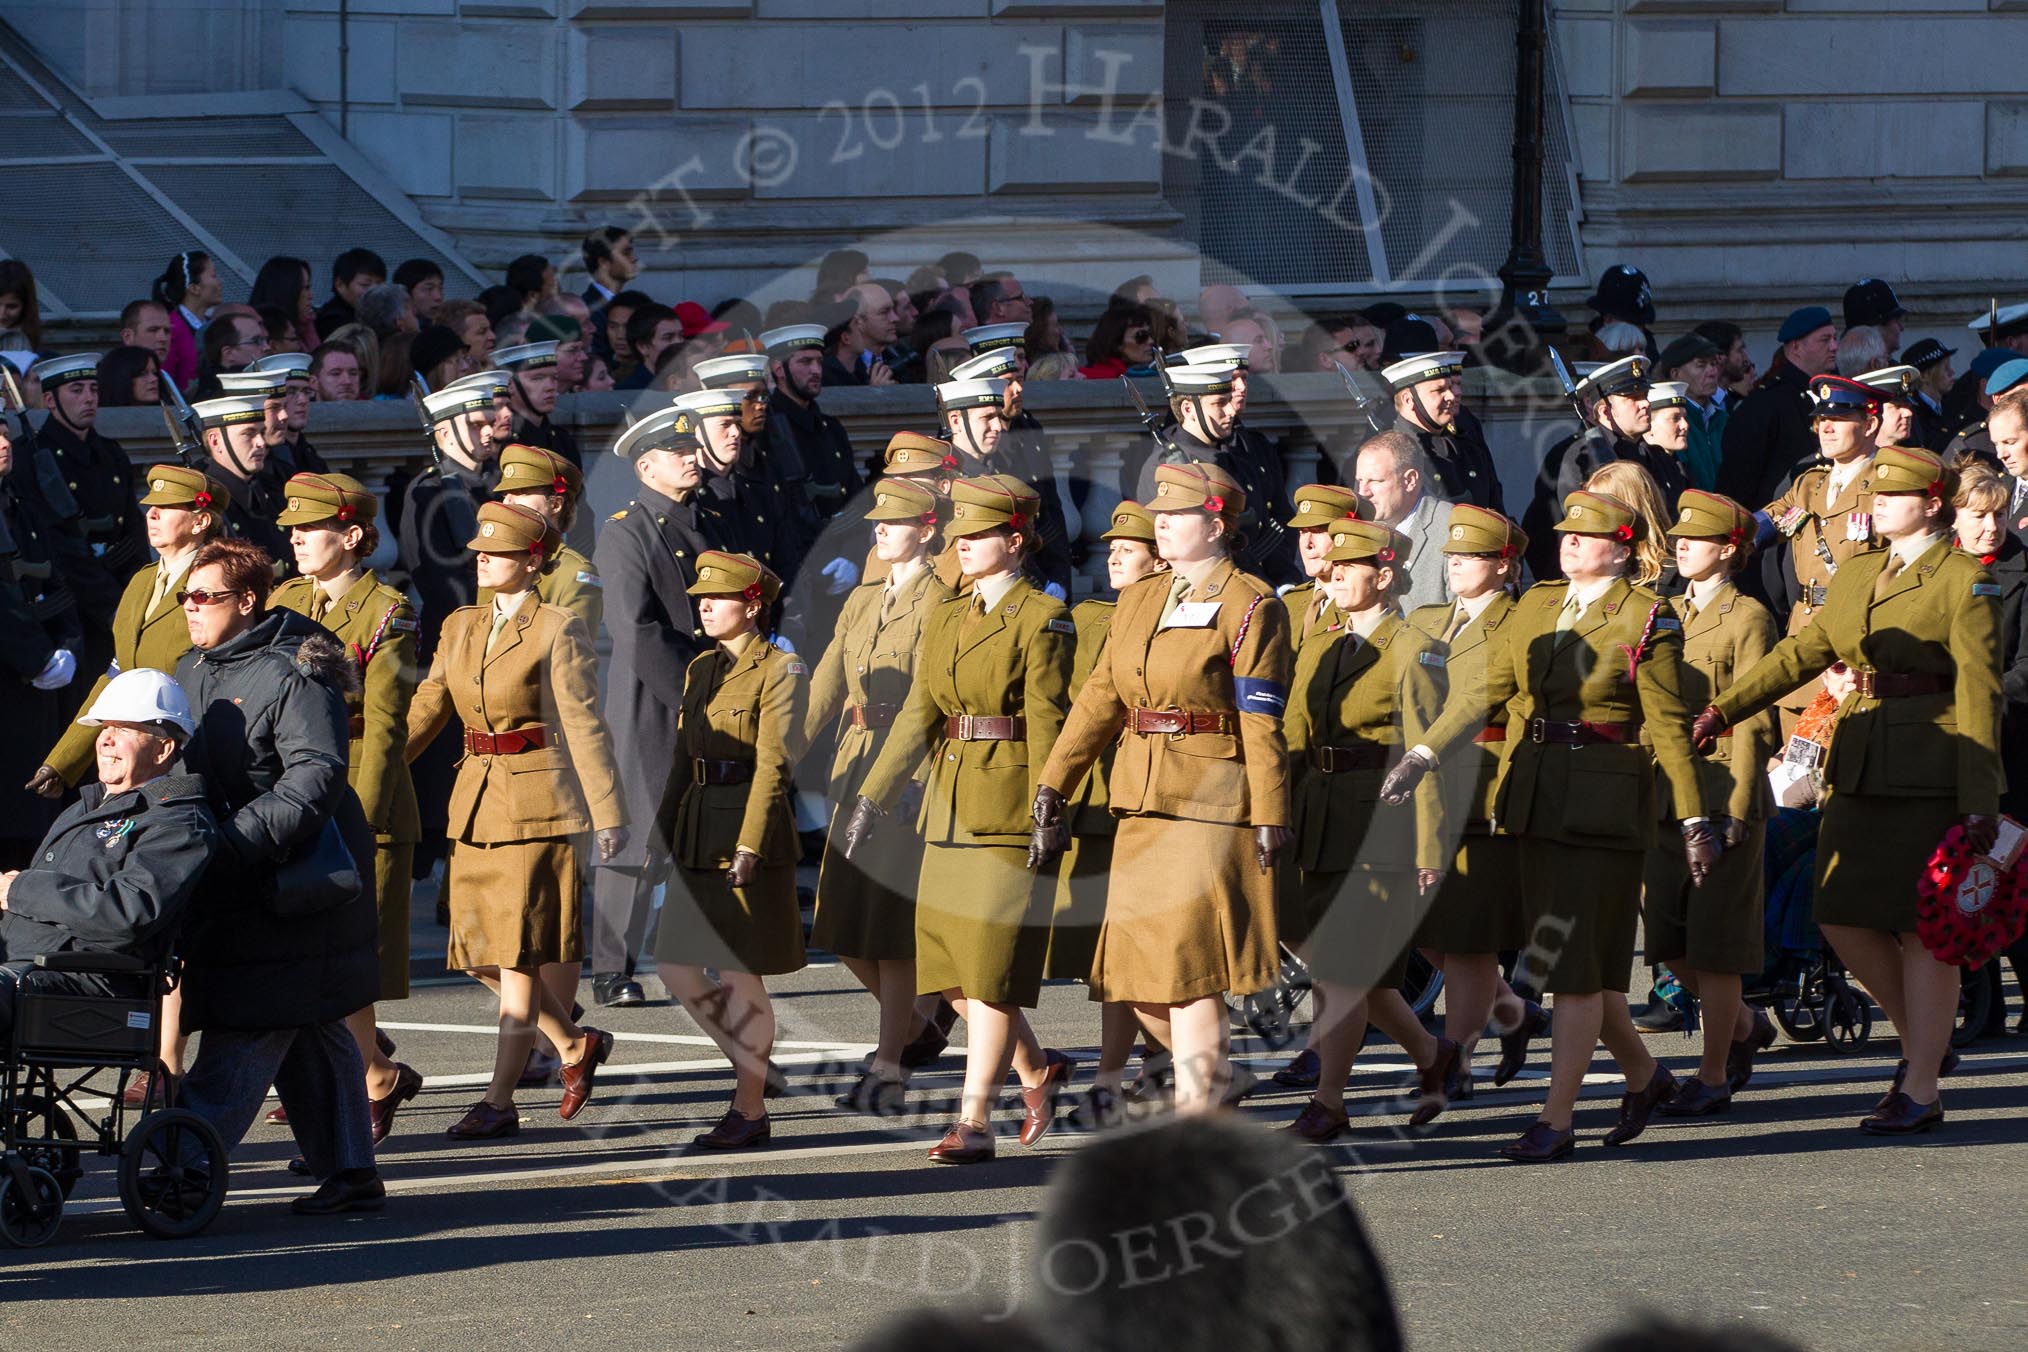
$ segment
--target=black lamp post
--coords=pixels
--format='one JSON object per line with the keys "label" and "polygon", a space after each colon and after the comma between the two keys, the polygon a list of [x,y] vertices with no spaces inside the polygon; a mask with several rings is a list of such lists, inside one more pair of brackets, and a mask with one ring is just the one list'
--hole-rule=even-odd
{"label": "black lamp post", "polygon": [[1509,253],[1498,274],[1503,284],[1501,299],[1487,326],[1487,358],[1518,373],[1535,373],[1545,368],[1545,347],[1563,336],[1568,323],[1549,301],[1548,285],[1553,275],[1542,251],[1542,183],[1545,136],[1546,0],[1518,0],[1512,196]]}

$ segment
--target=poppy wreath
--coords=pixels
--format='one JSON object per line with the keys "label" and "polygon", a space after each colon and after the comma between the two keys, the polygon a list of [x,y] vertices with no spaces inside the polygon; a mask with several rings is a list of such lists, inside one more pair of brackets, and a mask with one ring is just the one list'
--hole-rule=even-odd
{"label": "poppy wreath", "polygon": [[1937,960],[1976,969],[2018,940],[2028,919],[2028,876],[2024,876],[2023,860],[2007,871],[1978,855],[1967,842],[1962,826],[1954,825],[1946,832],[1918,881],[1917,935]]}

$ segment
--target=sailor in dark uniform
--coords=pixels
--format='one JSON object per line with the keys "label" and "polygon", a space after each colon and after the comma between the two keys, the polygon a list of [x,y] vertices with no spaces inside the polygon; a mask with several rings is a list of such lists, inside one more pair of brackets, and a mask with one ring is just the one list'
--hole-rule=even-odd
{"label": "sailor in dark uniform", "polygon": [[1400,356],[1380,372],[1391,394],[1397,428],[1416,437],[1433,469],[1433,495],[1450,502],[1464,502],[1504,514],[1504,496],[1497,472],[1477,420],[1464,409],[1460,395],[1464,353],[1432,350]]}
{"label": "sailor in dark uniform", "polygon": [[700,390],[678,396],[670,406],[690,413],[694,418],[702,479],[697,496],[702,533],[721,552],[743,554],[764,564],[779,577],[793,577],[799,559],[795,525],[780,492],[745,445],[742,416],[746,403],[745,391],[735,386]]}
{"label": "sailor in dark uniform", "polygon": [[[822,386],[825,327],[819,323],[777,327],[758,336],[772,364],[774,387],[769,404],[770,448],[790,476],[790,463],[801,477],[817,520],[829,520],[863,484],[843,425],[819,409],[817,399]],[[856,573],[841,585],[847,589],[858,581]],[[793,463],[782,458],[785,449],[794,451]]]}
{"label": "sailor in dark uniform", "polygon": [[551,417],[559,394],[557,341],[527,343],[494,350],[494,366],[509,375],[507,390],[513,414],[510,442],[540,446],[561,455],[581,469],[584,465],[581,451],[572,433],[552,422]]}
{"label": "sailor in dark uniform", "polygon": [[0,869],[21,869],[32,859],[35,846],[56,815],[57,805],[26,788],[62,719],[57,712],[65,694],[77,686],[89,690],[98,672],[86,669],[80,681],[78,654],[84,632],[71,593],[53,562],[52,544],[60,528],[48,514],[42,493],[23,490],[29,476],[25,441],[13,440],[10,419],[0,419],[0,669],[0,697],[6,700],[7,717],[0,720]]}
{"label": "sailor in dark uniform", "polygon": [[283,483],[295,473],[328,473],[328,465],[306,435],[311,403],[311,356],[307,353],[272,353],[258,360],[252,369],[263,372],[281,372],[285,382],[282,400],[281,437],[270,444],[270,454]]}
{"label": "sailor in dark uniform", "polygon": [[1023,564],[1051,594],[1068,602],[1072,565],[1067,515],[1039,423],[1022,406],[1026,359],[1022,347],[1001,343],[951,368],[950,380],[938,387],[940,401],[945,387],[987,380],[1001,387],[997,436],[990,429],[990,413],[984,404],[976,404],[959,419],[945,403],[943,435],[950,437],[958,449],[959,477],[979,477],[994,473],[1009,474],[1036,489],[1039,497],[1035,525],[1037,543]]}
{"label": "sailor in dark uniform", "polygon": [[263,472],[269,459],[265,434],[267,398],[258,394],[238,394],[201,401],[191,407],[202,425],[208,475],[226,489],[227,499],[223,514],[227,534],[259,545],[273,561],[277,581],[290,576],[295,568],[287,530],[274,524],[286,501],[279,488]]}
{"label": "sailor in dark uniform", "polygon": [[1553,531],[1568,495],[1581,489],[1594,471],[1613,460],[1630,460],[1641,465],[1654,478],[1666,503],[1673,503],[1688,484],[1687,473],[1674,455],[1643,440],[1652,420],[1646,397],[1654,364],[1647,356],[1636,354],[1585,372],[1576,386],[1575,397],[1592,419],[1591,425],[1551,448],[1539,473],[1534,497],[1521,524],[1531,540],[1528,562],[1539,581],[1557,577],[1557,538]]}
{"label": "sailor in dark uniform", "polygon": [[1251,541],[1253,547],[1242,550],[1259,566],[1254,570],[1278,585],[1293,585],[1307,577],[1297,553],[1296,538],[1281,526],[1294,512],[1280,446],[1243,421],[1250,385],[1249,344],[1215,343],[1195,346],[1178,354],[1185,365],[1231,365],[1234,369],[1232,410],[1234,425],[1225,467],[1241,484],[1250,508],[1262,524],[1273,522],[1268,538]]}

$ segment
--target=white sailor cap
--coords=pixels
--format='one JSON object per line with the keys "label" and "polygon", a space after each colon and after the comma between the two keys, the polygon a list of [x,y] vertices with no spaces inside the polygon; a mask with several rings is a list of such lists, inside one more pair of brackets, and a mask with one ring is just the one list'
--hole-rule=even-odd
{"label": "white sailor cap", "polygon": [[1011,376],[1018,370],[1020,363],[1020,348],[1011,346],[1004,346],[982,352],[952,367],[949,373],[950,379],[957,381],[986,379]]}
{"label": "white sailor cap", "polygon": [[440,393],[456,390],[484,389],[490,396],[498,397],[506,394],[512,378],[510,372],[494,369],[489,369],[468,374],[447,383]]}
{"label": "white sailor cap", "polygon": [[711,358],[697,363],[692,370],[707,390],[765,381],[771,360],[765,355],[758,353],[741,353]]}
{"label": "white sailor cap", "polygon": [[274,370],[247,370],[238,372],[222,372],[218,377],[221,390],[227,395],[242,395],[275,398],[281,396],[288,382],[287,373]]}
{"label": "white sailor cap", "polygon": [[264,372],[281,372],[288,383],[309,383],[313,359],[308,353],[272,353],[256,361],[252,369]]}
{"label": "white sailor cap", "polygon": [[1021,323],[1002,323],[974,327],[962,331],[961,338],[975,355],[999,349],[1019,346],[1025,341],[1026,325]]}
{"label": "white sailor cap", "polygon": [[265,400],[264,396],[230,395],[197,402],[191,407],[205,428],[223,428],[239,424],[265,422]]}
{"label": "white sailor cap", "polygon": [[679,395],[671,401],[671,407],[689,412],[699,419],[716,416],[737,416],[742,406],[744,391],[736,388],[708,388]]}
{"label": "white sailor cap", "polygon": [[1163,372],[1170,394],[1178,395],[1200,395],[1230,392],[1240,368],[1230,363],[1195,364],[1169,369]]}
{"label": "white sailor cap", "polygon": [[493,361],[497,368],[511,372],[551,367],[557,364],[558,343],[553,341],[520,344],[494,350]]}
{"label": "white sailor cap", "polygon": [[475,411],[481,411],[491,415],[496,404],[492,389],[474,385],[454,385],[423,397],[423,403],[426,414],[432,424],[445,421]]}
{"label": "white sailor cap", "polygon": [[671,406],[658,410],[634,422],[621,433],[614,445],[614,453],[629,462],[648,451],[662,449],[679,449],[694,450],[698,446],[697,417],[691,410]]}
{"label": "white sailor cap", "polygon": [[56,356],[33,362],[28,369],[28,374],[37,380],[46,391],[71,382],[97,379],[99,358],[98,354],[85,353]]}
{"label": "white sailor cap", "polygon": [[796,351],[808,348],[823,348],[827,330],[823,324],[799,324],[775,328],[761,333],[758,340],[774,360],[783,360]]}
{"label": "white sailor cap", "polygon": [[1391,391],[1399,391],[1430,380],[1447,379],[1461,374],[1465,354],[1460,352],[1438,351],[1407,356],[1383,368],[1381,375]]}
{"label": "white sailor cap", "polygon": [[1922,375],[1914,365],[1898,364],[1859,374],[1856,378],[1858,382],[1879,391],[1887,401],[1912,405]]}
{"label": "white sailor cap", "polygon": [[1999,307],[1996,313],[1979,314],[1966,326],[1968,330],[1982,334],[1988,327],[1990,321],[1996,319],[2000,329],[2004,330],[2028,320],[2028,303],[2021,303],[2005,307]]}
{"label": "white sailor cap", "polygon": [[1581,397],[1594,400],[1617,394],[1623,395],[1647,389],[1653,363],[1645,354],[1636,353],[1607,363],[1600,364],[1579,378],[1575,391]]}
{"label": "white sailor cap", "polygon": [[1687,382],[1654,382],[1648,388],[1648,401],[1651,411],[1667,407],[1685,406],[1689,403]]}
{"label": "white sailor cap", "polygon": [[987,377],[955,380],[936,385],[936,393],[940,404],[946,411],[976,407],[998,406],[1002,403],[1007,381]]}
{"label": "white sailor cap", "polygon": [[1231,343],[1213,343],[1198,345],[1175,354],[1185,365],[1231,365],[1241,370],[1247,370],[1252,345]]}

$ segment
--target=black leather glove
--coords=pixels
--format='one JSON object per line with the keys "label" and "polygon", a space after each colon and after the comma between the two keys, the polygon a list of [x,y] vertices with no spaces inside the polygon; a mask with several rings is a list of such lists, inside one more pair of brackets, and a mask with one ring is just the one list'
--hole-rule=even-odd
{"label": "black leather glove", "polygon": [[1032,806],[1033,825],[1026,864],[1031,871],[1038,871],[1051,865],[1068,847],[1068,833],[1063,824],[1064,797],[1055,789],[1045,785],[1038,787]]}
{"label": "black leather glove", "polygon": [[1727,726],[1727,718],[1714,706],[1708,706],[1693,719],[1690,734],[1694,749],[1700,754],[1708,755],[1715,747],[1717,737]]}
{"label": "black leather glove", "polygon": [[883,814],[880,808],[871,800],[862,795],[858,797],[844,829],[843,854],[848,860],[874,831]]}
{"label": "black leather glove", "polygon": [[57,771],[47,765],[41,765],[36,770],[24,787],[46,799],[55,800],[61,799],[65,791],[65,786]]}
{"label": "black leather glove", "polygon": [[912,779],[904,785],[897,807],[897,814],[905,821],[912,823],[919,817],[925,794],[925,786],[923,781]]}
{"label": "black leather glove", "polygon": [[1261,874],[1272,873],[1275,857],[1287,847],[1292,837],[1288,829],[1281,826],[1257,826],[1256,831],[1256,856]]}
{"label": "black leather glove", "polygon": [[1383,800],[1392,805],[1399,805],[1407,801],[1422,779],[1433,767],[1411,749],[1388,773],[1382,783],[1380,793]]}
{"label": "black leather glove", "polygon": [[598,829],[595,833],[595,842],[600,862],[609,862],[625,849],[629,836],[628,829],[623,826]]}
{"label": "black leather glove", "polygon": [[1747,824],[1744,820],[1723,815],[1714,819],[1726,849],[1734,848],[1744,843],[1748,834]]}
{"label": "black leather glove", "polygon": [[1723,846],[1719,831],[1712,821],[1708,819],[1696,822],[1685,822],[1682,827],[1688,869],[1693,885],[1700,886],[1723,853]]}
{"label": "black leather glove", "polygon": [[1982,814],[1968,814],[1961,820],[1966,841],[1975,852],[1982,855],[1988,854],[1996,844],[1999,824],[1998,817]]}
{"label": "black leather glove", "polygon": [[746,887],[752,883],[760,867],[760,857],[754,852],[743,849],[737,849],[727,872],[728,889],[736,891]]}

